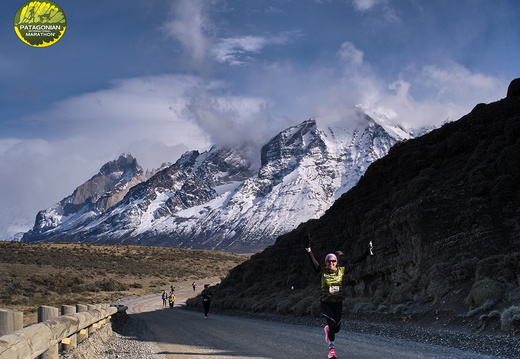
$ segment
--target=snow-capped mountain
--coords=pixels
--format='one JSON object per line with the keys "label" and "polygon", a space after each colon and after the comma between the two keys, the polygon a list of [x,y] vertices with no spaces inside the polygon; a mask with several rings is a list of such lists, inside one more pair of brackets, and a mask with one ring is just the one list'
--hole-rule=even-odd
{"label": "snow-capped mountain", "polygon": [[[311,119],[278,134],[261,148],[261,167],[256,170],[246,154],[252,150],[246,143],[233,148],[213,148],[203,154],[196,151],[187,152],[175,163],[129,189],[124,198],[114,201],[111,206],[100,206],[100,200],[109,194],[105,185],[103,195],[88,201],[82,195],[83,205],[73,206],[85,184],[79,187],[73,195],[38,215],[34,229],[23,237],[25,241],[76,241],[120,243],[214,249],[239,252],[250,252],[262,249],[273,243],[276,237],[296,227],[307,220],[320,217],[340,196],[354,186],[370,164],[387,153],[391,146],[400,140],[411,138],[410,131],[364,115],[355,124],[347,126],[338,124],[330,125],[320,119]],[[132,177],[120,175],[129,184]]]}
{"label": "snow-capped mountain", "polygon": [[97,174],[76,189],[72,194],[53,206],[43,211],[39,212],[36,218],[36,223],[33,229],[33,234],[49,233],[59,227],[59,232],[63,231],[100,214],[105,212],[108,208],[122,200],[128,191],[138,183],[145,181],[147,177],[143,170],[137,163],[136,159],[129,154],[123,154],[116,160],[106,163]]}

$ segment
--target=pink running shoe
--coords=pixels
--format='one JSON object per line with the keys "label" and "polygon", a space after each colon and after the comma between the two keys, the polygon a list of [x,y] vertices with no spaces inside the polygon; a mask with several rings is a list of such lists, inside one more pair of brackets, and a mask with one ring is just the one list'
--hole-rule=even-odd
{"label": "pink running shoe", "polygon": [[336,353],[334,348],[331,348],[329,349],[328,358],[336,358]]}
{"label": "pink running shoe", "polygon": [[329,342],[329,327],[327,324],[324,328],[325,335],[325,339],[328,344]]}

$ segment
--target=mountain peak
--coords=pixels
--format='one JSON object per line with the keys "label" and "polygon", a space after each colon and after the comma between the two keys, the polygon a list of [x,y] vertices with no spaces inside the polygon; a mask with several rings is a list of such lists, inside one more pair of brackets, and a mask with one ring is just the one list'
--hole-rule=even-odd
{"label": "mountain peak", "polygon": [[142,169],[138,164],[136,159],[130,154],[121,154],[117,160],[110,161],[103,165],[98,173],[88,180],[76,188],[72,194],[53,206],[38,213],[32,233],[37,234],[46,232],[51,233],[57,228],[63,229],[75,226],[105,211],[113,205],[119,202],[132,187],[146,179]]}
{"label": "mountain peak", "polygon": [[139,244],[212,249],[240,252],[253,252],[272,244],[277,237],[310,219],[320,217],[338,197],[354,186],[370,164],[387,153],[392,145],[403,138],[398,130],[387,124],[386,129],[368,116],[341,123],[312,118],[279,133],[262,147],[260,168],[254,168],[251,153],[258,148],[246,143],[231,148],[215,147],[201,153],[197,150],[186,152],[172,165],[161,170],[146,181],[134,175],[143,173],[131,155],[125,154],[103,166],[99,174],[79,187],[72,196],[44,212],[38,217],[32,234],[25,236],[24,240],[59,241],[63,240]]}
{"label": "mountain peak", "polygon": [[316,129],[316,119],[311,118],[295,126],[293,126],[281,132],[270,140],[270,141],[261,148],[261,167],[265,166],[270,162],[280,160],[281,157],[286,157],[289,155],[298,156],[304,149],[307,144],[304,137]]}
{"label": "mountain peak", "polygon": [[97,175],[104,176],[119,172],[129,172],[127,171],[133,172],[132,175],[143,172],[143,169],[137,164],[137,160],[129,153],[124,153],[119,156],[117,160],[110,161],[103,165]]}

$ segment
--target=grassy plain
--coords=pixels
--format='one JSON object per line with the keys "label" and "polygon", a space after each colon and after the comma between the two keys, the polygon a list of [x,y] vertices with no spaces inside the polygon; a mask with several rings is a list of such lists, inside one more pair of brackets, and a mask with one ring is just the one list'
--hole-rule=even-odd
{"label": "grassy plain", "polygon": [[68,243],[36,243],[0,242],[0,308],[24,311],[24,327],[36,322],[36,313],[38,306],[46,305],[53,306],[104,303],[113,301],[124,296],[150,294],[168,290],[173,283],[186,280],[195,281],[210,277],[225,277],[232,268],[248,259],[248,255],[212,251],[159,247],[100,244]]}

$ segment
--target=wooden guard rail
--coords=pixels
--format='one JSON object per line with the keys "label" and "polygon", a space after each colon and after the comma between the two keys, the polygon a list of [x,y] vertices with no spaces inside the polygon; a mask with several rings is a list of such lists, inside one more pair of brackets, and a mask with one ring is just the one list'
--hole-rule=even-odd
{"label": "wooden guard rail", "polygon": [[50,307],[38,307],[38,323],[22,329],[23,313],[0,309],[0,347],[0,359],[30,359],[38,357],[46,359],[57,359],[59,354],[59,347],[62,343],[64,351],[75,348],[76,344],[84,340],[100,326],[110,320],[111,316],[119,312],[126,311],[127,307],[114,307],[107,304],[84,305],[62,306],[62,315],[58,316],[58,308]]}

